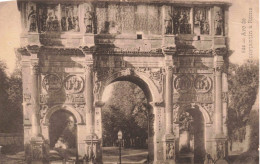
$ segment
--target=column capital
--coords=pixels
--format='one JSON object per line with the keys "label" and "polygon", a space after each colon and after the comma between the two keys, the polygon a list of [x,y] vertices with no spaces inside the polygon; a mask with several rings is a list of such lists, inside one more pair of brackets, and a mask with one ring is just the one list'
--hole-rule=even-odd
{"label": "column capital", "polygon": [[90,73],[93,72],[93,65],[86,65],[88,64],[84,65],[84,68],[86,73]]}
{"label": "column capital", "polygon": [[224,63],[223,56],[214,56],[214,68],[216,72],[223,72],[224,68]]}
{"label": "column capital", "polygon": [[176,68],[175,65],[166,65],[164,68],[165,72],[168,73],[173,73],[174,72]]}

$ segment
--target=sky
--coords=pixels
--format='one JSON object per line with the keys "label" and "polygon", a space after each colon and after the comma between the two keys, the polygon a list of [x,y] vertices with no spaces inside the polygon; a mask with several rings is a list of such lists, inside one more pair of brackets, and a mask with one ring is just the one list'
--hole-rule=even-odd
{"label": "sky", "polygon": [[[230,62],[233,63],[241,64],[250,57],[251,57],[248,51],[249,44],[248,33],[249,32],[248,23],[244,24],[246,32],[246,36],[242,36],[242,25],[243,27],[242,21],[244,18],[248,22],[249,12],[249,8],[252,8],[252,16],[253,20],[252,29],[253,34],[252,37],[253,57],[258,60],[259,54],[259,40],[258,42],[259,34],[259,0],[231,0],[232,5],[229,10],[229,27],[230,49],[234,52],[230,58]],[[18,11],[16,2],[14,1],[8,2],[0,2],[0,60],[4,60],[7,64],[8,69],[8,73],[10,73],[14,70],[15,66],[15,62],[16,58],[14,50],[15,48],[19,48],[20,44],[20,40],[19,38],[21,31],[20,15]],[[246,51],[244,54],[242,51],[242,44],[243,38],[245,38]]]}

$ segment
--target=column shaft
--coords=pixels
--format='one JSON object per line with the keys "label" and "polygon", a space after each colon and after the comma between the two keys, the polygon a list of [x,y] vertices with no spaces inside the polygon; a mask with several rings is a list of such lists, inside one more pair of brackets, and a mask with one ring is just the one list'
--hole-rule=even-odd
{"label": "column shaft", "polygon": [[172,85],[172,67],[167,67],[166,70],[166,95],[165,100],[166,116],[166,134],[172,134],[173,132],[172,127],[173,129],[172,125],[173,123],[172,104],[172,90],[173,92]]}
{"label": "column shaft", "polygon": [[87,66],[85,74],[85,99],[86,103],[85,107],[86,111],[86,118],[87,132],[88,134],[92,134],[94,132],[93,125],[93,82],[92,69],[88,66]]}
{"label": "column shaft", "polygon": [[33,65],[32,68],[32,89],[31,93],[32,101],[32,113],[31,117],[32,131],[32,137],[36,137],[39,136],[40,132],[39,114],[39,89],[38,91],[39,85],[38,87],[39,81],[39,66],[37,65]]}
{"label": "column shaft", "polygon": [[216,135],[220,135],[223,134],[223,120],[222,115],[223,117],[222,108],[222,74],[221,70],[217,69],[216,68],[215,77],[215,87],[216,85],[215,92],[215,133]]}

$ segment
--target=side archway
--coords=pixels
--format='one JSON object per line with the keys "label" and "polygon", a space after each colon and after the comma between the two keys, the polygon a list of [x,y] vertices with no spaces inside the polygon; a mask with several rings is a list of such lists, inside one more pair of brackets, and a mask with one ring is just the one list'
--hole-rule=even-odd
{"label": "side archway", "polygon": [[59,110],[63,110],[68,111],[73,114],[76,119],[76,123],[79,124],[83,124],[83,120],[80,114],[72,107],[68,105],[56,105],[52,107],[46,112],[46,113],[42,121],[43,126],[44,125],[48,125],[49,123],[50,118],[52,115],[54,113]]}
{"label": "side archway", "polygon": [[193,158],[195,163],[203,163],[203,159],[205,155],[206,151],[206,143],[207,139],[206,136],[207,130],[206,125],[208,124],[212,124],[212,121],[210,116],[206,109],[201,105],[196,103],[191,103],[189,104],[185,104],[175,107],[176,114],[175,115],[174,122],[175,120],[174,125],[178,127],[178,131],[177,134],[179,134],[177,138],[179,142],[178,147],[179,155],[178,159],[179,157],[180,162],[184,162],[185,161],[187,157],[182,155],[184,154],[188,154],[192,155],[188,158]]}

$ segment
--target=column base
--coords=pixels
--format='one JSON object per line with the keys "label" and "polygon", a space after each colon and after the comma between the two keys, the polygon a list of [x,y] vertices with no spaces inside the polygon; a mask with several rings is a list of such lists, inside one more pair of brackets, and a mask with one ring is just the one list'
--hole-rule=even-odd
{"label": "column base", "polygon": [[49,157],[49,147],[47,143],[46,143],[42,137],[38,136],[39,137],[35,137],[31,138],[30,143],[26,145],[25,146],[25,156],[27,163],[44,163],[48,161]]}
{"label": "column base", "polygon": [[217,164],[223,163],[224,164],[229,163],[226,160],[227,155],[228,157],[228,149],[227,140],[223,135],[219,135],[215,137],[217,138],[211,139],[209,143],[211,148],[207,150],[207,153],[205,157],[205,162],[213,162]]}

